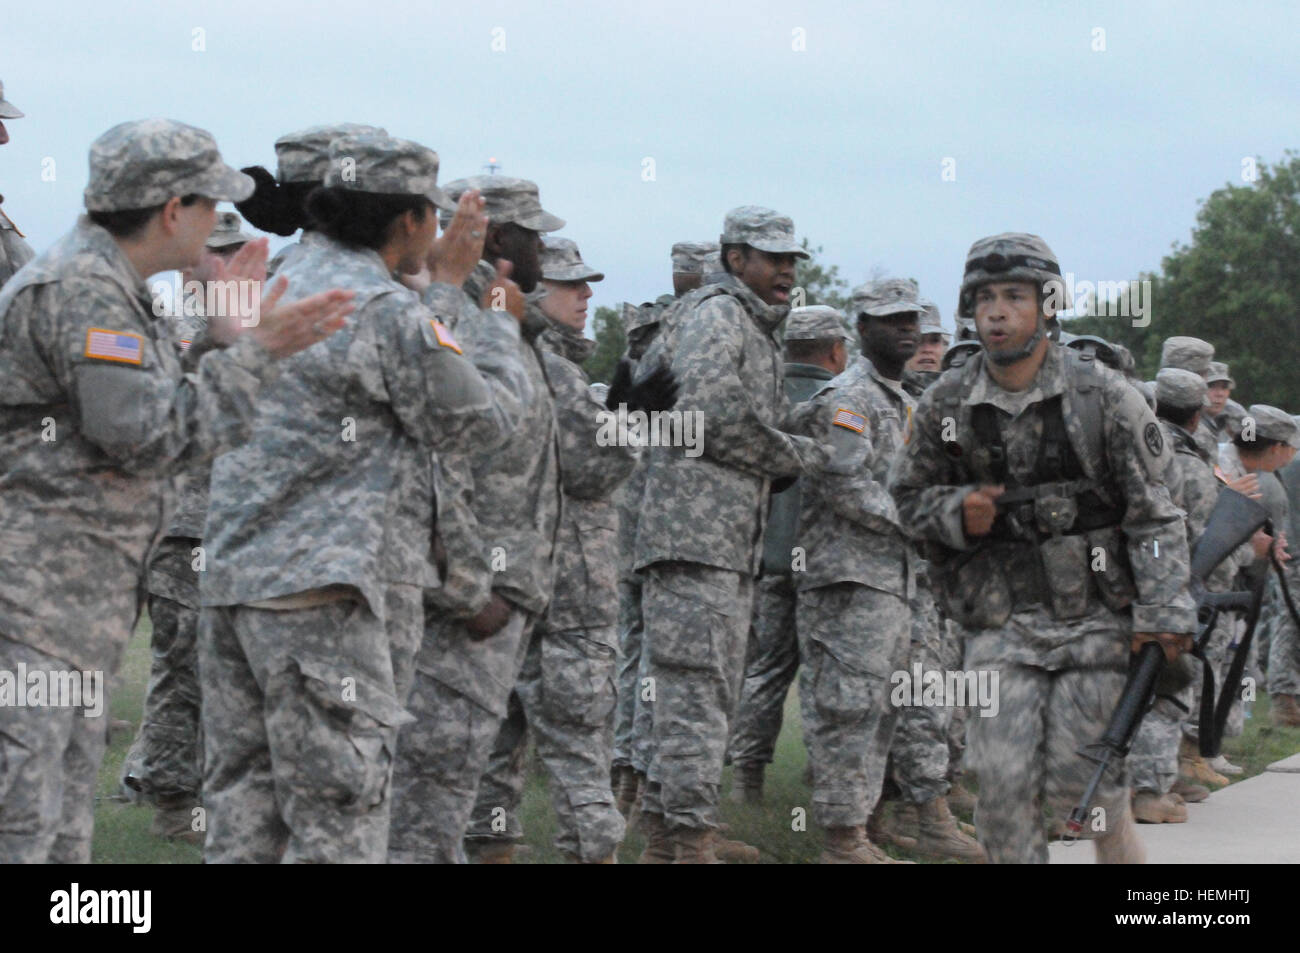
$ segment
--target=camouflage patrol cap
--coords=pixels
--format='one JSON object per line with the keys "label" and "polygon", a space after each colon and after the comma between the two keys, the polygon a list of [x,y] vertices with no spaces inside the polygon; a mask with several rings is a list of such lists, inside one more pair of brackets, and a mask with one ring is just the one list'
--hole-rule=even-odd
{"label": "camouflage patrol cap", "polygon": [[1228,365],[1223,362],[1210,361],[1207,379],[1207,383],[1226,382],[1230,388],[1235,387],[1235,381],[1230,377]]}
{"label": "camouflage patrol cap", "polygon": [[3,82],[0,80],[0,119],[22,118],[25,114],[10,102],[5,99]]}
{"label": "camouflage patrol cap", "polygon": [[424,196],[440,209],[455,210],[455,202],[436,184],[439,162],[437,152],[417,143],[381,134],[362,134],[335,138],[329,146],[329,166],[324,179],[324,186],[377,194]]}
{"label": "camouflage patrol cap", "polygon": [[1196,373],[1180,368],[1167,367],[1161,369],[1156,375],[1155,398],[1158,403],[1179,408],[1199,408],[1203,404],[1207,389],[1206,382]]}
{"label": "camouflage patrol cap", "polygon": [[719,240],[720,244],[744,244],[761,251],[773,254],[792,254],[806,259],[811,257],[795,241],[795,231],[792,219],[768,208],[756,206],[741,206],[731,210],[725,215],[723,231]]}
{"label": "camouflage patrol cap", "polygon": [[89,181],[83,195],[87,211],[114,211],[149,208],[163,204],[173,197],[196,194],[212,200],[239,202],[249,197],[254,189],[253,179],[223,163],[213,136],[204,130],[172,120],[148,119],[121,123],[104,133],[91,144],[89,155]]}
{"label": "camouflage patrol cap", "polygon": [[593,270],[583,261],[576,243],[567,238],[548,236],[543,239],[544,246],[541,256],[543,280],[562,282],[586,281],[593,282],[604,280],[604,274]]}
{"label": "camouflage patrol cap", "polygon": [[382,128],[363,124],[342,123],[314,126],[284,135],[277,139],[274,146],[277,159],[277,178],[280,183],[303,182],[323,182],[329,167],[329,146],[335,139],[345,136],[372,134],[384,136],[388,133]]}
{"label": "camouflage patrol cap", "polygon": [[920,335],[941,335],[948,339],[949,334],[942,326],[942,317],[938,306],[924,297],[920,297],[917,302],[921,304],[923,311],[920,327]]}
{"label": "camouflage patrol cap", "polygon": [[1205,378],[1208,374],[1214,353],[1214,346],[1199,338],[1183,336],[1176,336],[1165,339],[1162,346],[1160,367],[1175,367],[1194,372]]}
{"label": "camouflage patrol cap", "polygon": [[856,320],[863,315],[880,316],[911,312],[923,314],[924,308],[917,283],[911,279],[888,278],[862,284],[851,292],[850,312]]}
{"label": "camouflage patrol cap", "polygon": [[[498,175],[479,175],[456,180],[447,184],[446,189],[454,203],[468,190],[478,189],[485,201],[485,210],[491,224],[498,225],[512,222],[524,228],[543,233],[556,231],[564,227],[565,221],[543,209],[540,203],[538,186],[530,180]],[[449,216],[443,224],[450,221]]]}
{"label": "camouflage patrol cap", "polygon": [[1061,279],[1059,263],[1054,253],[1041,237],[1027,233],[1004,233],[979,239],[973,243],[967,254],[959,300],[958,315],[964,317],[974,317],[974,292],[979,286],[993,282],[1020,281],[1034,282],[1044,289],[1044,293],[1055,292],[1057,311],[1066,310],[1071,306],[1070,298]]}
{"label": "camouflage patrol cap", "polygon": [[720,246],[715,242],[677,242],[672,247],[671,252],[673,272],[680,274],[697,274],[701,275],[714,271],[721,270],[720,257]]}
{"label": "camouflage patrol cap", "polygon": [[243,221],[238,213],[226,211],[218,214],[216,223],[206,242],[206,247],[210,249],[226,248],[235,245],[242,245],[252,240],[254,236],[243,232],[241,228]]}
{"label": "camouflage patrol cap", "polygon": [[791,309],[785,324],[784,341],[803,340],[832,340],[838,338],[848,341],[852,340],[845,323],[843,313],[833,307],[822,305],[815,305]]}
{"label": "camouflage patrol cap", "polygon": [[1278,408],[1269,405],[1255,404],[1248,407],[1244,420],[1253,419],[1255,423],[1254,432],[1256,438],[1278,441],[1300,449],[1300,429],[1290,415]]}

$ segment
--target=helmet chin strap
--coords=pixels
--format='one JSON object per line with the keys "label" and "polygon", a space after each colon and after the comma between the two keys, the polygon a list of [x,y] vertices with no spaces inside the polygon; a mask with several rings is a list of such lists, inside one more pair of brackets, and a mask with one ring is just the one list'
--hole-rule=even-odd
{"label": "helmet chin strap", "polygon": [[1046,322],[1040,311],[1035,332],[1020,349],[1012,352],[1006,352],[994,353],[985,347],[985,355],[989,361],[1000,366],[1006,366],[1014,364],[1030,356],[1046,335]]}

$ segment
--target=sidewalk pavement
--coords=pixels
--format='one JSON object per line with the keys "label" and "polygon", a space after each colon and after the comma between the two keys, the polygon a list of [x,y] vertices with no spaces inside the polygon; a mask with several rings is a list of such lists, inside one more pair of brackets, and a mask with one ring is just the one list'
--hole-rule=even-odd
{"label": "sidewalk pavement", "polygon": [[[1211,863],[1219,864],[1300,863],[1300,753],[1270,764],[1262,774],[1218,790],[1203,802],[1188,805],[1189,819],[1185,824],[1138,824],[1138,830],[1146,846],[1148,864]],[[1094,849],[1083,841],[1070,846],[1054,841],[1049,847],[1050,863],[1095,863]]]}

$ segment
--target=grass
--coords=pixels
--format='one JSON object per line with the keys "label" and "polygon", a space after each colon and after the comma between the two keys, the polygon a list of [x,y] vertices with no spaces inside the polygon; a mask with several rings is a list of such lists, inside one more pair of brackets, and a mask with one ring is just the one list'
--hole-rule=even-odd
{"label": "grass", "polygon": [[[148,619],[144,620],[131,641],[111,697],[112,717],[130,720],[133,731],[113,735],[99,778],[92,862],[146,864],[199,863],[202,855],[198,847],[165,841],[148,833],[153,809],[120,801],[119,780],[122,763],[140,719],[150,660]],[[776,758],[766,773],[765,803],[759,807],[734,803],[724,797],[730,786],[730,768],[725,772],[722,816],[730,828],[730,836],[760,847],[762,863],[815,863],[822,848],[822,833],[812,821],[811,796],[801,777],[806,763],[796,697],[793,693],[787,701],[785,723],[777,745]],[[1300,751],[1300,728],[1276,728],[1270,723],[1268,696],[1260,694],[1242,736],[1224,741],[1224,755],[1245,770],[1233,784],[1263,772],[1267,765]],[[563,858],[552,845],[557,829],[545,778],[535,773],[529,778],[520,812],[527,844],[515,858],[520,863],[561,863]],[[645,844],[640,832],[630,831],[619,851],[619,863],[634,863]],[[805,830],[796,829],[793,811],[803,807],[807,820]],[[923,863],[934,861],[890,848],[893,855]]]}

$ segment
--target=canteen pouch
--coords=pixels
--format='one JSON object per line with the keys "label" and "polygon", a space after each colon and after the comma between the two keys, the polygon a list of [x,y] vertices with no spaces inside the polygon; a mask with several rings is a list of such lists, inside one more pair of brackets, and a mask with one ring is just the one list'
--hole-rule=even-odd
{"label": "canteen pouch", "polygon": [[1076,619],[1088,614],[1088,582],[1087,539],[1082,534],[1049,537],[1039,544],[1039,552],[1050,597],[1053,618],[1063,620]]}
{"label": "canteen pouch", "polygon": [[1010,586],[1002,570],[996,546],[984,546],[973,553],[949,560],[945,565],[931,564],[932,578],[939,583],[938,592],[946,614],[967,628],[996,628],[1004,625],[1011,616],[1013,600]]}
{"label": "canteen pouch", "polygon": [[1131,606],[1137,596],[1131,573],[1127,551],[1120,530],[1116,525],[1093,530],[1087,533],[1088,553],[1088,567],[1103,603],[1113,611],[1121,611]]}

